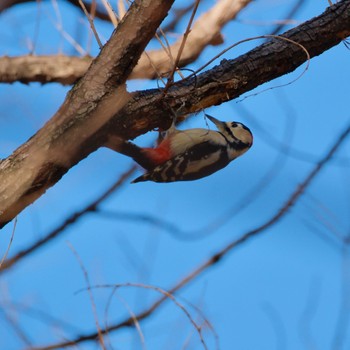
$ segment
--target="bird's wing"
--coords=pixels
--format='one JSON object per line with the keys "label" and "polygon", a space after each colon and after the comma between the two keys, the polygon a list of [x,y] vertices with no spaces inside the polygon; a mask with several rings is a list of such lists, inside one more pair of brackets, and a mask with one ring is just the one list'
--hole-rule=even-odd
{"label": "bird's wing", "polygon": [[229,162],[227,155],[227,149],[225,147],[206,141],[192,147],[185,152],[178,155],[159,165],[152,170],[134,180],[133,183],[144,181],[166,182],[195,180],[209,175],[226,166]]}

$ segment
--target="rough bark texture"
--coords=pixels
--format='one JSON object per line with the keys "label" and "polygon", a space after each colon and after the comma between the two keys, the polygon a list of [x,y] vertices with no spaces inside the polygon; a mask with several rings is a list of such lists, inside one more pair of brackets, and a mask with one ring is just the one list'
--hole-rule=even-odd
{"label": "rough bark texture", "polygon": [[[44,83],[57,82],[67,85],[72,84],[86,72],[92,60],[90,57],[46,56],[27,55],[19,57],[0,57],[0,82],[9,83],[19,81],[23,83],[36,82]],[[240,11],[252,1],[250,0],[219,0],[209,11],[205,13],[196,20],[187,39],[186,44],[177,66],[182,67],[190,63],[195,61],[198,57],[208,45],[217,45],[222,43],[223,39],[220,33],[225,24],[235,18]],[[174,60],[178,53],[182,42],[182,35],[177,41],[166,50],[162,49],[158,50],[152,50],[142,54],[138,63],[133,70],[128,79],[154,79],[167,73],[172,69]]]}
{"label": "rough bark texture", "polygon": [[99,56],[94,60],[86,74],[73,88],[68,94],[65,101],[53,118],[29,140],[5,160],[0,163],[0,228],[40,196],[51,186],[59,180],[71,167],[99,147],[88,142],[89,147],[82,147],[117,111],[123,107],[130,97],[126,91],[124,84],[128,76],[138,60],[145,47],[166,15],[172,4],[173,0],[145,0],[141,2],[135,1],[107,44],[103,48]]}
{"label": "rough bark texture", "polygon": [[[165,94],[160,89],[134,93],[131,98],[123,89],[124,77],[131,71],[132,65],[124,55],[118,62],[111,43],[114,39],[114,35],[109,43],[100,53],[106,60],[99,59],[94,62],[83,79],[75,86],[54,118],[26,143],[0,164],[0,225],[3,226],[56,182],[68,169],[116,135],[129,139],[158,127],[166,128],[171,121],[170,107],[182,114],[187,114],[233,99],[265,82],[293,71],[307,60],[305,52],[299,47],[288,42],[280,40],[273,40],[233,60],[224,60],[216,67],[194,78],[173,85]],[[299,43],[307,49],[312,58],[337,44],[350,35],[350,0],[346,0],[333,5],[321,15],[287,32],[283,36]],[[128,71],[123,75],[114,75],[113,71],[121,72],[119,64]],[[118,100],[115,87],[120,84]],[[129,36],[130,41],[139,40],[134,36]],[[122,41],[131,33],[123,33]],[[106,68],[106,64],[113,67],[112,71]],[[137,24],[140,19],[132,18]],[[124,43],[114,42],[118,46]],[[149,1],[154,5],[157,1]],[[135,52],[126,50],[130,54]]]}
{"label": "rough bark texture", "polygon": [[42,56],[26,55],[28,56],[10,57],[6,56],[0,57],[0,82],[5,83],[21,82],[26,84],[31,82],[48,83],[56,82],[65,85],[72,85],[85,74],[92,61],[92,57],[81,57],[57,55],[46,56]]}
{"label": "rough bark texture", "polygon": [[[101,137],[112,133],[121,135],[125,138],[131,139],[158,127],[167,128],[171,122],[170,107],[180,114],[187,114],[197,112],[204,108],[223,103],[238,97],[244,93],[264,83],[291,72],[308,60],[305,51],[296,45],[280,39],[274,39],[233,60],[222,60],[219,65],[194,78],[174,84],[167,92],[165,96],[162,89],[149,90],[136,92],[126,106],[116,115],[111,119],[106,128],[98,133]],[[319,55],[337,44],[350,35],[350,0],[346,0],[329,7],[323,14],[308,21],[281,35],[300,44],[309,52],[311,58]]]}

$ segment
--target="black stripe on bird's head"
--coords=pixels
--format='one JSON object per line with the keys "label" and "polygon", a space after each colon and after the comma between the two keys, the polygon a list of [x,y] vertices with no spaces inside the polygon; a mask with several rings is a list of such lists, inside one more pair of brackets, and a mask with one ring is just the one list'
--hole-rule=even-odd
{"label": "black stripe on bird's head", "polygon": [[253,136],[249,128],[243,124],[239,122],[224,122],[220,121],[213,117],[207,114],[204,114],[211,122],[215,124],[218,130],[227,140],[230,144],[234,143],[239,144],[248,148],[252,146],[253,140]]}

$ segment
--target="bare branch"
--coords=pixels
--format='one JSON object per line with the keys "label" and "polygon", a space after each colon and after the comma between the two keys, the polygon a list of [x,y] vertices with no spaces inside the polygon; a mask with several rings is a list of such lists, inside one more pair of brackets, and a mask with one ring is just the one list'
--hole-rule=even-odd
{"label": "bare branch", "polygon": [[100,204],[111,195],[115,193],[136,170],[136,166],[133,166],[120,176],[115,183],[111,186],[92,202],[85,206],[81,209],[72,214],[66,219],[57,227],[41,238],[24,249],[21,250],[16,254],[10,258],[2,262],[0,266],[0,273],[1,273],[17,264],[21,261],[26,257],[40,249],[53,240],[59,236],[71,225],[83,218],[86,214],[91,213],[97,211]]}
{"label": "bare branch", "polygon": [[[171,66],[171,71],[168,75],[168,82],[164,88],[163,93],[165,94],[169,87],[173,84],[174,80],[174,76],[175,72],[179,66],[180,59],[183,57],[184,49],[186,45],[187,41],[192,29],[192,24],[200,2],[200,0],[195,0],[195,4],[193,9],[185,31],[182,37],[179,48],[178,49],[175,57],[171,51],[171,47],[166,51],[167,56],[172,58],[176,57],[173,64],[171,61],[172,68]],[[152,64],[152,68],[154,69],[158,76],[160,72],[157,67],[154,63],[150,55],[151,54],[147,54],[147,58]],[[142,55],[141,58],[142,60]]]}
{"label": "bare branch", "polygon": [[6,56],[0,57],[0,80],[4,83],[12,83],[17,81],[23,83],[38,82],[43,83],[56,82],[65,85],[71,85],[84,75],[92,62],[92,58],[87,56],[82,57],[58,55],[48,56],[38,56],[29,55],[25,56],[11,57]]}
{"label": "bare branch", "polygon": [[[181,56],[178,66],[182,67],[196,60],[206,47],[210,45],[218,45],[224,42],[221,35],[221,31],[225,24],[234,19],[241,10],[251,2],[251,0],[220,0],[207,12],[202,15],[194,24],[186,41],[186,45],[183,50]],[[167,52],[155,50],[146,53],[151,58],[152,65],[150,65],[149,60],[145,55],[142,55],[138,63],[130,76],[130,79],[151,78],[156,78],[157,76],[153,68],[156,67],[156,71],[164,73],[171,71],[173,68],[169,59]],[[168,49],[173,57],[177,57],[180,50],[183,38],[182,37]]]}
{"label": "bare branch", "polygon": [[88,292],[92,309],[93,316],[95,321],[95,325],[97,329],[98,333],[99,342],[102,349],[102,350],[106,350],[105,342],[104,339],[99,322],[98,315],[96,307],[96,305],[93,294],[91,290],[91,285],[89,275],[87,270],[84,265],[82,260],[78,253],[75,249],[72,244],[68,243],[69,248],[70,248],[78,262],[83,273]]}
{"label": "bare branch", "polygon": [[16,229],[17,222],[17,218],[15,218],[12,232],[9,243],[5,252],[2,258],[1,257],[0,266],[0,272],[2,267],[2,266],[4,262],[7,258],[7,256],[11,247],[13,240]]}
{"label": "bare branch", "polygon": [[[93,33],[98,44],[100,49],[102,49],[103,46],[98,34],[95,27],[94,22],[94,16],[91,16],[84,3],[82,0],[78,0],[79,2],[79,4],[83,11],[90,25],[90,27]],[[93,15],[95,15],[95,11],[96,9],[94,6],[91,10],[93,11]]]}
{"label": "bare branch", "polygon": [[[220,65],[196,77],[174,84],[164,97],[161,89],[135,92],[132,96],[125,91],[123,85],[118,91],[116,88],[132,68],[130,62],[129,47],[120,55],[116,55],[115,48],[125,42],[125,38],[134,35],[133,40],[139,39],[141,26],[135,30],[135,23],[132,24],[132,33],[123,30],[130,16],[126,16],[111,39],[101,52],[101,56],[91,66],[87,73],[73,89],[56,115],[34,136],[0,164],[0,227],[2,227],[59,180],[75,164],[116,136],[130,139],[159,127],[166,130],[172,122],[172,109],[183,115],[199,111],[207,107],[229,101],[264,83],[294,70],[307,60],[303,46],[313,58],[334,46],[350,35],[350,0],[344,0],[330,7],[321,15],[285,33],[283,37],[291,41],[298,42],[299,47],[283,40],[272,40],[233,60],[223,60]],[[122,78],[112,72],[123,70]],[[115,41],[119,34],[123,36],[123,40]],[[138,12],[138,19],[131,19],[139,24],[140,20]],[[137,49],[141,49],[140,42],[136,42]],[[152,6],[160,5],[153,1]]]}
{"label": "bare branch", "polygon": [[4,317],[4,318],[17,336],[27,347],[32,347],[32,342],[30,338],[26,333],[21,327],[16,317],[6,310],[1,310]]}
{"label": "bare branch", "polygon": [[[235,18],[240,11],[252,1],[250,0],[219,0],[213,8],[203,15],[196,21],[187,38],[185,47],[181,49],[183,39],[182,35],[166,52],[164,49],[156,50],[152,50],[142,54],[138,63],[131,74],[128,79],[154,79],[158,77],[158,74],[164,74],[176,68],[169,58],[169,54],[176,58],[179,53],[182,53],[177,66],[182,67],[188,64],[195,61],[198,57],[208,45],[217,45],[223,42],[220,32],[225,25],[230,21]],[[76,57],[54,56],[29,56],[11,57],[0,57],[0,81],[6,83],[18,81],[25,83],[34,82],[48,83],[53,82],[58,82],[62,84],[72,84],[84,74],[93,58],[86,57],[80,58]],[[68,63],[71,58],[72,63]]]}
{"label": "bare branch", "polygon": [[[16,5],[29,2],[33,2],[36,0],[2,0],[0,3],[0,13]],[[98,18],[106,21],[110,21],[110,18],[108,14],[103,11],[101,11],[96,8],[95,11],[95,17],[99,17]],[[81,6],[80,8],[79,0],[66,0],[70,3],[76,7],[80,10],[82,10]],[[83,2],[88,12],[90,13],[93,8],[93,4],[85,1]]]}
{"label": "bare branch", "polygon": [[[315,178],[330,160],[344,142],[350,136],[350,124],[344,130],[326,154],[315,166],[305,178],[303,182],[298,185],[295,190],[274,215],[263,224],[242,235],[241,237],[233,241],[208,259],[186,276],[172,288],[168,290],[168,294],[173,294],[194,280],[229,254],[236,248],[244,243],[261,234],[265,231],[281,221],[288,213],[290,209],[298,200]],[[73,346],[79,343],[90,341],[96,341],[98,334],[95,332],[80,336],[72,340],[47,346],[34,348],[33,350],[51,350]],[[147,309],[136,316],[139,322],[145,319],[151,315],[167,300],[166,296],[160,298]],[[134,319],[130,317],[121,322],[101,330],[102,334],[114,331],[126,327],[132,327],[134,324]]]}
{"label": "bare branch", "polygon": [[[181,304],[173,294],[159,287],[153,285],[149,285],[140,283],[132,283],[128,282],[123,284],[101,285],[96,285],[91,288],[105,288],[112,289],[112,293],[111,298],[115,292],[119,289],[123,287],[133,287],[152,290],[157,292],[161,294],[166,298],[170,299],[180,310],[182,310],[193,326],[198,334],[201,342],[204,348],[204,349],[208,350],[208,348],[202,334],[202,326],[198,325],[185,306]],[[135,314],[131,318],[135,321]],[[137,322],[137,315],[136,320]]]}
{"label": "bare branch", "polygon": [[86,143],[116,112],[122,108],[132,96],[126,92],[124,83],[147,44],[154,35],[161,22],[167,14],[174,0],[145,0],[141,2],[136,1],[132,4],[128,12],[87,72],[67,95],[66,99],[55,115],[37,134],[5,160],[0,163],[0,227],[13,218],[21,211],[39,197],[50,187],[60,179],[71,167],[100,146]]}

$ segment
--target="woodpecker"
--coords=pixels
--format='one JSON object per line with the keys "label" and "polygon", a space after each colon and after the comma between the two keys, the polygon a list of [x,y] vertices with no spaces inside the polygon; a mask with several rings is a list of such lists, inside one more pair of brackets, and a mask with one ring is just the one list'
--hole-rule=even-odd
{"label": "woodpecker", "polygon": [[119,152],[132,158],[140,165],[146,169],[146,173],[131,182],[134,183],[146,181],[163,182],[187,181],[196,180],[208,176],[225,167],[233,160],[245,153],[252,146],[253,138],[251,131],[244,125],[238,122],[222,122],[211,116],[206,114],[206,117],[217,127],[218,131],[199,128],[184,130],[179,130],[172,126],[166,133],[162,141],[154,148],[142,148],[128,141],[123,141],[116,150]]}

